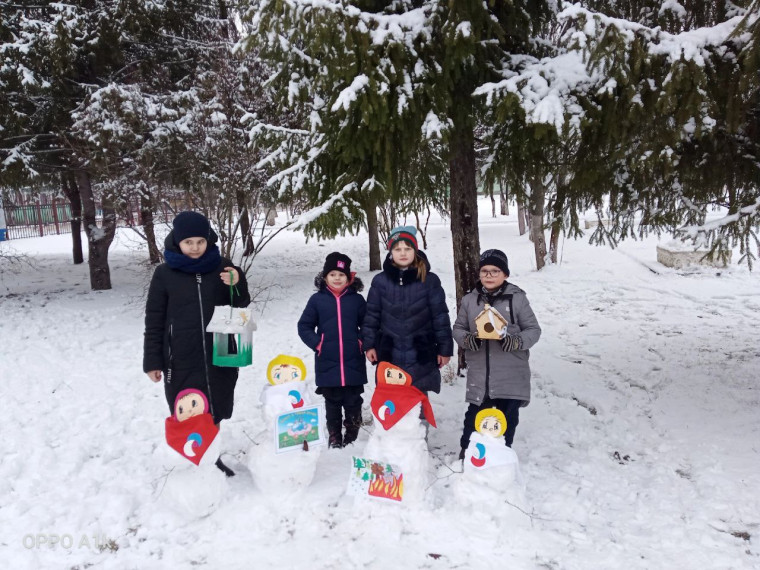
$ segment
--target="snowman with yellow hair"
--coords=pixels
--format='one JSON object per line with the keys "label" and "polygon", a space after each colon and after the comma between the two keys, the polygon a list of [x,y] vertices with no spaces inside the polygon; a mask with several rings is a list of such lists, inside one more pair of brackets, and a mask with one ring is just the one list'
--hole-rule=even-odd
{"label": "snowman with yellow hair", "polygon": [[[511,507],[515,510],[516,520],[525,517],[520,511],[525,509],[524,482],[520,473],[518,456],[511,448],[506,446],[503,436],[507,428],[507,421],[502,411],[496,408],[486,408],[478,412],[475,419],[475,430],[472,434],[464,456],[462,476],[454,486],[455,495],[463,506],[491,505],[497,509],[492,514],[496,515],[498,511],[504,512]],[[503,511],[498,506],[506,507]]]}
{"label": "snowman with yellow hair", "polygon": [[[301,358],[285,355],[279,355],[269,363],[267,370],[268,383],[262,390],[260,398],[265,425],[264,429],[256,438],[256,445],[251,448],[248,465],[257,488],[267,496],[280,497],[297,495],[298,491],[305,489],[312,481],[320,453],[320,447],[307,445],[291,450],[286,453],[278,453],[275,444],[276,421],[282,414],[307,408],[314,403],[314,389],[312,383],[306,380],[306,366]],[[314,426],[321,430],[323,426]]]}

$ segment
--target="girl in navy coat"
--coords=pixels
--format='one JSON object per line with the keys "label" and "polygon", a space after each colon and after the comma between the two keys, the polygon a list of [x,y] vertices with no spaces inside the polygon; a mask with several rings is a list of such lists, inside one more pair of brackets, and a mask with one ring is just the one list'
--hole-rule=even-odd
{"label": "girl in navy coat", "polygon": [[364,345],[369,362],[388,361],[411,373],[413,385],[423,392],[440,392],[441,377],[439,369],[448,363],[453,353],[453,340],[446,298],[439,277],[430,271],[430,266],[424,253],[418,250],[415,227],[409,226],[393,228],[388,241],[389,253],[383,265],[383,272],[375,276],[368,293],[367,312],[363,327]]}
{"label": "girl in navy coat", "polygon": [[[323,269],[314,279],[318,291],[311,296],[298,322],[298,333],[303,342],[315,352],[315,362],[317,393],[325,397],[326,419],[330,447],[339,448],[356,441],[360,429],[363,386],[367,381],[367,377],[361,335],[366,306],[365,300],[359,293],[363,288],[363,283],[350,270],[351,258],[338,252],[333,252],[327,256]],[[341,420],[345,429],[345,436],[341,430]]]}

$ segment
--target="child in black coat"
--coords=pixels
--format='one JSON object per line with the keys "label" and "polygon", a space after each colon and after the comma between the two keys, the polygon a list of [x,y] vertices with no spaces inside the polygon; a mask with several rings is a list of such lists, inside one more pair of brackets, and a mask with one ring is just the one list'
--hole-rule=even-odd
{"label": "child in black coat", "polygon": [[[315,352],[315,374],[316,392],[325,398],[326,420],[330,447],[338,448],[356,441],[360,429],[363,386],[367,381],[366,368],[362,346],[361,329],[366,307],[365,299],[358,293],[363,289],[363,283],[350,270],[351,258],[338,252],[327,255],[322,272],[315,277],[315,284],[318,291],[311,296],[298,322],[298,333],[303,342]],[[345,436],[341,430],[341,420],[345,428]]]}
{"label": "child in black coat", "polygon": [[[244,273],[228,259],[222,257],[216,244],[218,237],[211,227],[207,218],[200,213],[188,211],[179,214],[173,222],[173,229],[165,240],[165,262],[156,268],[150,284],[146,305],[143,370],[154,383],[163,380],[167,402],[172,413],[177,395],[184,390],[192,389],[199,390],[207,397],[215,423],[231,417],[238,368],[220,367],[212,365],[213,335],[205,330],[214,313],[214,306],[230,305],[230,285],[234,286],[232,304],[236,307],[246,307],[251,302]],[[228,475],[234,474],[219,461],[217,465]]]}

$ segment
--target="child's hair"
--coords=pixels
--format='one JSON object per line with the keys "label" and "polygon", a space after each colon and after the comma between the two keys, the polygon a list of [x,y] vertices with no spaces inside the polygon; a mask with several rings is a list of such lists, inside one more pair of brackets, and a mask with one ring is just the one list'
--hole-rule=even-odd
{"label": "child's hair", "polygon": [[427,275],[427,267],[425,261],[419,256],[415,254],[415,263],[420,280],[424,283],[426,279]]}

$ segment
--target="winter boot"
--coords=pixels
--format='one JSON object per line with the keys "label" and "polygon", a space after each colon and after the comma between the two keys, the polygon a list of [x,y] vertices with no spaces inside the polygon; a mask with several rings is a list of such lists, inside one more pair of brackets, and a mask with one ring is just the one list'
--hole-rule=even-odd
{"label": "winter boot", "polygon": [[222,462],[221,457],[219,457],[216,462],[215,464],[217,468],[221,470],[227,477],[231,477],[235,476],[235,472],[228,467]]}
{"label": "winter boot", "polygon": [[351,414],[347,413],[344,421],[345,431],[345,435],[343,439],[343,445],[345,446],[352,443],[357,440],[361,424],[361,412],[357,414]]}
{"label": "winter boot", "polygon": [[342,435],[340,423],[336,425],[328,424],[327,428],[328,430],[328,446],[331,448],[341,448],[343,445],[343,435]]}
{"label": "winter boot", "polygon": [[460,461],[464,461],[465,457],[466,449],[462,447],[458,458]]}

